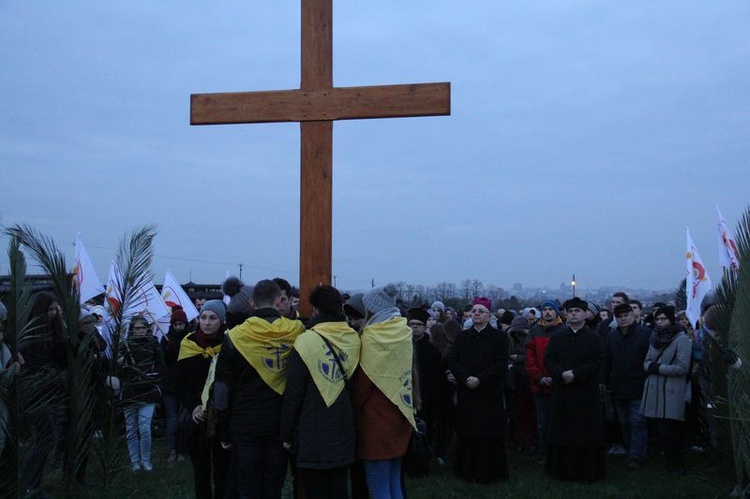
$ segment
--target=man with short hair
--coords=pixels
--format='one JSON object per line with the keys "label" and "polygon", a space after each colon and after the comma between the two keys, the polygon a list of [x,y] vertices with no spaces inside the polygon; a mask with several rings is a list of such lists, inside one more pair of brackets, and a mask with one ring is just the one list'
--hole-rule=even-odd
{"label": "man with short hair", "polygon": [[602,417],[599,381],[603,358],[603,344],[601,338],[585,324],[585,314],[589,304],[577,296],[564,303],[567,319],[567,327],[554,333],[550,339],[544,357],[545,364],[553,380],[551,396],[548,456],[545,463],[545,471],[555,478],[589,483],[603,479],[605,475],[604,421]]}
{"label": "man with short hair", "polygon": [[602,379],[612,398],[617,418],[619,422],[624,443],[628,453],[628,466],[632,469],[640,468],[646,456],[648,438],[647,421],[640,411],[640,406],[644,385],[647,375],[643,368],[643,362],[649,350],[650,330],[636,322],[633,310],[628,303],[616,305],[614,311],[618,326],[608,335],[605,345],[604,363],[602,373]]}
{"label": "man with short hair", "polygon": [[610,315],[611,319],[602,320],[599,324],[596,331],[601,337],[603,341],[606,340],[610,330],[617,328],[616,318],[614,316],[614,308],[618,305],[625,303],[629,303],[629,298],[627,294],[621,291],[617,292],[613,293],[610,303]]}
{"label": "man with short hair", "polygon": [[291,319],[297,319],[297,313],[292,304],[292,287],[288,281],[282,278],[277,277],[272,280],[279,286],[281,293],[281,297],[278,306],[278,310],[282,316]]}
{"label": "man with short hair", "polygon": [[272,280],[260,280],[253,289],[253,301],[255,309],[246,321],[227,332],[217,363],[214,388],[217,417],[217,435],[225,448],[232,447],[232,457],[239,497],[280,498],[286,474],[287,458],[280,436],[280,419],[289,359],[295,340],[305,329],[303,323],[282,316],[279,310],[284,310],[281,288]]}
{"label": "man with short hair", "polygon": [[540,464],[545,461],[548,441],[547,437],[549,421],[549,410],[551,385],[553,380],[546,367],[544,357],[549,340],[554,333],[566,329],[559,315],[559,307],[555,301],[549,300],[541,303],[541,319],[529,330],[529,341],[526,348],[525,367],[528,373],[536,409]]}
{"label": "man with short hair", "polygon": [[643,309],[643,305],[641,301],[635,299],[629,300],[629,305],[633,313],[634,317],[634,323],[638,325],[643,325],[643,319],[642,315]]}

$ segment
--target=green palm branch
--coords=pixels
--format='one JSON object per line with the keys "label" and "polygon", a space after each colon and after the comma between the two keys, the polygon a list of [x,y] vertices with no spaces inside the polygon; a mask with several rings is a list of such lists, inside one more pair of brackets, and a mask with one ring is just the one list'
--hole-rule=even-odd
{"label": "green palm branch", "polygon": [[750,475],[750,338],[747,328],[750,323],[750,207],[744,213],[738,225],[736,236],[740,267],[737,271],[730,271],[725,274],[726,288],[720,291],[724,294],[720,300],[731,304],[731,316],[728,332],[728,344],[744,362],[738,369],[729,369],[727,376],[730,417],[734,447],[735,469],[738,483],[747,486]]}

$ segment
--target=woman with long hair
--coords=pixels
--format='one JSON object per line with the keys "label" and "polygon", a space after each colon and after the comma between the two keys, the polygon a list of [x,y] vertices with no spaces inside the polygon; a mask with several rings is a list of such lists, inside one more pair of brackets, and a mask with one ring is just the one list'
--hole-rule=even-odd
{"label": "woman with long hair", "polygon": [[148,321],[144,316],[136,315],[130,320],[127,338],[120,344],[119,361],[122,367],[120,371],[126,428],[126,436],[132,471],[143,470],[149,472],[153,469],[151,461],[151,422],[156,404],[161,398],[160,380],[164,367],[163,354],[158,342],[152,332]]}

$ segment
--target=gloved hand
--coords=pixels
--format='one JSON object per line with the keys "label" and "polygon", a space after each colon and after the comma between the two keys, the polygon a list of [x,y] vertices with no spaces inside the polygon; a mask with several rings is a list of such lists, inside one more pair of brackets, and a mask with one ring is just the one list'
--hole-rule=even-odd
{"label": "gloved hand", "polygon": [[659,374],[659,369],[660,363],[654,362],[653,362],[649,364],[648,369],[648,374]]}

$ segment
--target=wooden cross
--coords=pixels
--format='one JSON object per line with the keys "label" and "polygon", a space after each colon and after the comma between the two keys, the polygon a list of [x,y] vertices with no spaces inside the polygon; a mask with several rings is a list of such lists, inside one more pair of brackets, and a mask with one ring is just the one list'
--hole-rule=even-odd
{"label": "wooden cross", "polygon": [[332,0],[302,0],[301,31],[301,89],[276,91],[200,94],[191,94],[191,125],[285,122],[300,122],[301,136],[300,274],[300,289],[302,310],[305,315],[310,313],[307,297],[314,286],[320,283],[331,284],[332,212],[332,170],[333,120],[446,115],[450,114],[450,83],[439,83],[354,87],[334,87],[332,71]]}

